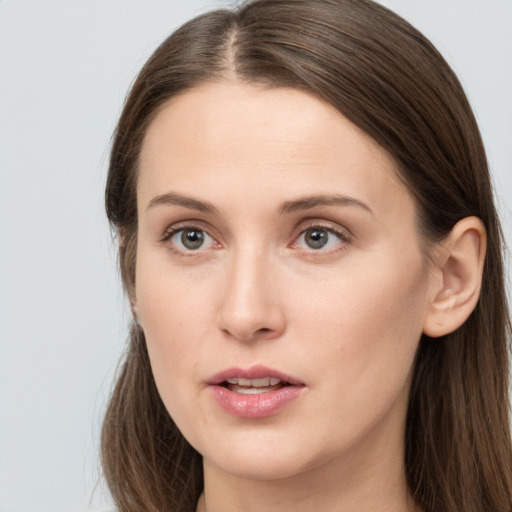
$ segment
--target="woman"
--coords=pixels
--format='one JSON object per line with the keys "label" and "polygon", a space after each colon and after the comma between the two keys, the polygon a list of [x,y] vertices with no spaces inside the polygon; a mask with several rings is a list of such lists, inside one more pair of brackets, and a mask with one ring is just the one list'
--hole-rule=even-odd
{"label": "woman", "polygon": [[366,0],[254,0],[232,11],[217,11],[196,18],[172,34],[145,64],[126,102],[114,137],[106,195],[107,213],[119,236],[121,274],[134,314],[129,348],[106,415],[102,441],[104,470],[119,511],[191,511],[282,510],[503,511],[512,509],[512,479],[508,405],[508,320],[503,280],[501,241],[484,150],[476,123],[460,84],[440,55],[420,33],[384,7]]}

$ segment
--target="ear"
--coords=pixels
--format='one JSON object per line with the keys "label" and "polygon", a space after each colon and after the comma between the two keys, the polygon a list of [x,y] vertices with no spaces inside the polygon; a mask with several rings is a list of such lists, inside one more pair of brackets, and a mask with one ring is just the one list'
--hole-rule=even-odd
{"label": "ear", "polygon": [[[140,322],[139,315],[138,305],[135,290],[133,286],[129,286],[127,292],[128,297],[133,318],[136,324],[140,327],[142,327]],[[126,239],[127,239],[125,230],[121,227],[117,232],[119,252],[121,256],[124,252],[126,244]]]}
{"label": "ear", "polygon": [[439,337],[453,332],[465,322],[476,306],[480,292],[486,249],[486,230],[481,220],[476,217],[467,217],[457,223],[435,253],[434,272],[440,279],[433,280],[437,283],[433,286],[432,296],[424,322],[423,333],[431,337]]}
{"label": "ear", "polygon": [[129,298],[130,306],[135,323],[140,327],[142,327],[140,320],[138,306],[135,294],[135,290],[133,290],[129,292]]}

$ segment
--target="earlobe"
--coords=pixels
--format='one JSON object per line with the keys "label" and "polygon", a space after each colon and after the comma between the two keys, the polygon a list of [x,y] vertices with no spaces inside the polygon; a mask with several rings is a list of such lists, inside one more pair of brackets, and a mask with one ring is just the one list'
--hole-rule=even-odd
{"label": "earlobe", "polygon": [[435,271],[441,278],[436,281],[437,285],[432,292],[432,298],[425,318],[423,332],[430,337],[439,337],[453,332],[465,322],[476,306],[480,293],[482,277],[486,248],[486,230],[481,220],[476,217],[467,217],[457,223],[442,243],[436,256]]}

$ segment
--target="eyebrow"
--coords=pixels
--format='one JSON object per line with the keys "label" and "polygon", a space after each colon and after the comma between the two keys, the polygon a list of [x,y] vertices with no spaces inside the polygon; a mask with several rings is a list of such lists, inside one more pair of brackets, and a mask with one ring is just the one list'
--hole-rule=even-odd
{"label": "eyebrow", "polygon": [[176,205],[199,211],[206,214],[218,214],[218,210],[210,203],[179,194],[172,192],[160,195],[153,198],[149,203],[147,208],[148,210],[160,205]]}
{"label": "eyebrow", "polygon": [[335,194],[333,195],[317,195],[304,197],[296,200],[284,202],[279,209],[279,213],[284,214],[288,214],[300,211],[308,210],[320,206],[329,206],[333,205],[350,206],[355,206],[364,209],[373,215],[374,213],[368,205],[357,199],[347,196]]}
{"label": "eyebrow", "polygon": [[[334,205],[349,206],[354,206],[364,209],[373,215],[372,209],[365,203],[357,199],[347,196],[335,194],[331,195],[317,195],[304,197],[294,200],[286,201],[279,207],[278,212],[281,214],[289,214],[297,212],[304,211],[320,206],[330,206]],[[172,192],[154,197],[149,203],[147,209],[150,209],[160,205],[176,205],[199,211],[206,214],[219,214],[218,210],[213,204],[176,193]]]}

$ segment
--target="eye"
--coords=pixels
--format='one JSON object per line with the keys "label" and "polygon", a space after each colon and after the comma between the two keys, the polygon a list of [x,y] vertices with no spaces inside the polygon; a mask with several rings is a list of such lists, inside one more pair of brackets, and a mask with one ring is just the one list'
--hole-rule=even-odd
{"label": "eye", "polygon": [[195,227],[185,227],[168,232],[164,238],[164,241],[170,241],[174,248],[181,252],[190,252],[208,249],[215,247],[216,242],[212,237],[203,230]]}
{"label": "eye", "polygon": [[335,249],[343,244],[343,242],[347,241],[347,236],[333,229],[320,226],[313,226],[303,231],[299,236],[294,243],[294,247],[318,251],[323,250],[323,251]]}

